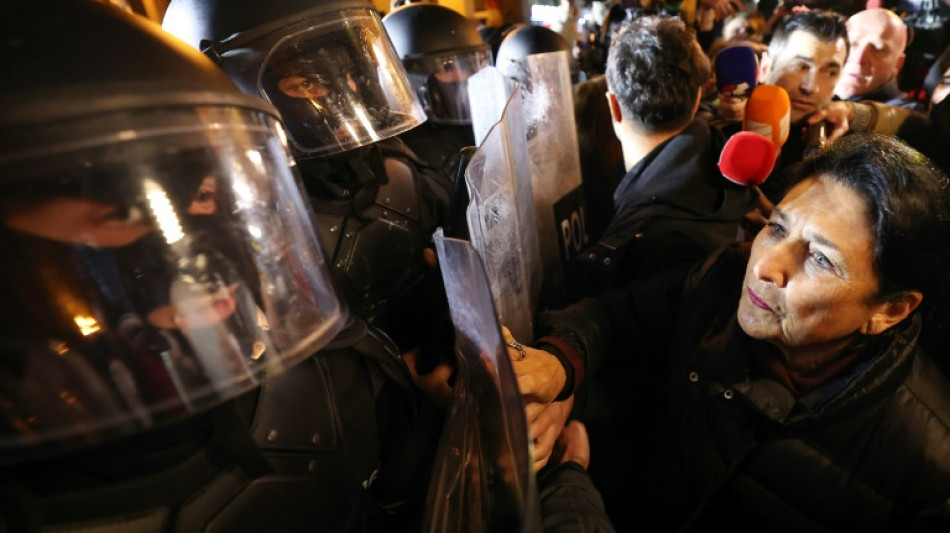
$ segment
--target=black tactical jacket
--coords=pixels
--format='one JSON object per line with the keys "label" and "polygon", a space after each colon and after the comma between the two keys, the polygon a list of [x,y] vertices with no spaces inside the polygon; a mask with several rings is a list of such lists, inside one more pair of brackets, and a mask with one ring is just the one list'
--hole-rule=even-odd
{"label": "black tactical jacket", "polygon": [[[745,334],[736,324],[736,310],[748,255],[747,247],[736,245],[712,257],[701,267],[643,281],[543,316],[545,333],[561,337],[586,357],[589,374],[607,353],[628,372],[615,372],[617,381],[626,381],[628,417],[636,420],[638,438],[630,442],[623,457],[596,457],[625,479],[625,520],[611,516],[619,530],[634,523],[646,531],[698,530],[817,531],[950,531],[950,384],[917,344],[922,322],[916,314],[878,337],[867,339],[854,366],[797,400],[783,385],[756,370],[753,357],[756,341]],[[665,356],[642,362],[636,357],[649,342],[662,346]]]}

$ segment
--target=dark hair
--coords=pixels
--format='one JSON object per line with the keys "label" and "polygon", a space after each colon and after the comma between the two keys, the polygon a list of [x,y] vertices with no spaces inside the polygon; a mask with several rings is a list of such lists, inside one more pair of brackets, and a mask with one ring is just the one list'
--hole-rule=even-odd
{"label": "dark hair", "polygon": [[604,232],[614,212],[613,193],[625,173],[622,145],[615,135],[608,103],[606,98],[607,86],[604,75],[597,75],[583,82],[574,85],[573,98],[575,120],[584,194],[587,207],[587,230],[592,242],[596,242]]}
{"label": "dark hair", "polygon": [[700,88],[711,76],[710,63],[693,34],[679,18],[661,15],[641,17],[630,22],[623,27],[611,44],[607,62],[606,76],[612,92],[616,94],[624,117],[652,132],[669,132],[685,125],[693,118],[693,110]]}
{"label": "dark hair", "polygon": [[836,12],[827,10],[812,10],[784,16],[778,23],[769,42],[769,53],[773,59],[780,55],[791,35],[796,32],[803,31],[811,34],[823,42],[830,43],[836,43],[840,38],[845,42],[846,58],[850,51],[845,17]]}
{"label": "dark hair", "polygon": [[860,195],[866,203],[871,231],[876,237],[873,249],[873,265],[879,280],[878,297],[882,300],[893,298],[909,290],[921,290],[926,299],[939,300],[950,261],[950,184],[947,177],[924,156],[895,138],[881,135],[851,134],[828,145],[789,170],[790,184],[812,176],[819,176],[844,185]]}

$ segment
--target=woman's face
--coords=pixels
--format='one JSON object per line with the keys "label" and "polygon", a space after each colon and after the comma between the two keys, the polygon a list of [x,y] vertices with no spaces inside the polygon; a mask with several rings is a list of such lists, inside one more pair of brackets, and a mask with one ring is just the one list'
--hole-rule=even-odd
{"label": "woman's face", "polygon": [[738,321],[743,330],[752,337],[775,344],[785,354],[789,364],[800,363],[806,368],[828,361],[844,347],[856,332],[870,333],[872,318],[881,311],[882,304],[874,302],[879,282],[872,266],[874,237],[868,224],[865,203],[859,195],[848,188],[831,180],[812,177],[793,187],[772,214],[769,223],[755,238],[746,272],[738,313]]}

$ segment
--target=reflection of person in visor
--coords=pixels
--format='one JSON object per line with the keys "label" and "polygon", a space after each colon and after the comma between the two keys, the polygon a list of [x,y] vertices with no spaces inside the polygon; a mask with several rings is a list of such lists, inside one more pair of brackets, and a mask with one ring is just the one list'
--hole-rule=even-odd
{"label": "reflection of person in visor", "polygon": [[[279,79],[278,87],[282,93],[291,97],[310,101],[311,105],[320,113],[326,125],[332,132],[337,141],[343,144],[349,136],[346,130],[343,126],[334,127],[331,121],[333,118],[332,111],[335,102],[340,96],[334,93],[329,84],[317,76],[290,75]],[[351,75],[347,72],[346,77],[347,85],[352,92],[356,94],[357,86]],[[302,133],[292,130],[291,135],[305,138],[306,133]]]}
{"label": "reflection of person in visor", "polygon": [[136,209],[121,210],[116,206],[82,198],[58,197],[26,209],[16,208],[8,215],[4,223],[12,228],[52,240],[99,247],[113,247],[124,246],[137,240],[152,230],[150,225],[140,218],[142,213]]}
{"label": "reflection of person in visor", "polygon": [[[389,108],[384,97],[379,91],[375,72],[364,72],[364,61],[353,61],[349,47],[342,43],[324,42],[310,49],[308,43],[276,51],[269,59],[262,78],[263,89],[269,100],[280,110],[289,134],[296,147],[304,152],[329,148],[348,149],[358,145],[365,139],[378,139],[377,131],[387,124]],[[366,37],[357,37],[357,41],[362,42]]]}
{"label": "reflection of person in visor", "polygon": [[466,80],[478,69],[473,69],[469,61],[461,60],[459,58],[445,57],[426,80],[426,86],[428,97],[427,113],[434,117],[441,117],[445,119],[470,120],[469,101]]}

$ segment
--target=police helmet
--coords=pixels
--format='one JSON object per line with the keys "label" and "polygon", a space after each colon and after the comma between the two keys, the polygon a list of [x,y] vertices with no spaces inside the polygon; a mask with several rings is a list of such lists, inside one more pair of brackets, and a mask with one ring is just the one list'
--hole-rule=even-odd
{"label": "police helmet", "polygon": [[266,2],[246,0],[172,0],[163,19],[163,28],[211,56],[245,93],[264,97],[279,110],[296,156],[306,157],[344,152],[397,135],[422,123],[425,115],[372,5],[365,0],[273,0]]}
{"label": "police helmet", "polygon": [[505,74],[519,81],[524,83],[524,61],[526,57],[536,54],[565,51],[568,55],[573,75],[574,67],[571,57],[571,46],[562,35],[546,27],[525,23],[523,23],[508,33],[500,45],[494,66]]}
{"label": "police helmet", "polygon": [[474,73],[491,64],[491,51],[478,32],[474,21],[449,8],[435,4],[417,4],[405,5],[394,10],[383,18],[383,23],[401,60],[408,71],[410,80],[431,122],[443,124],[471,124],[471,119],[466,80]]}
{"label": "police helmet", "polygon": [[28,455],[67,451],[182,419],[254,388],[267,376],[299,362],[321,348],[341,329],[347,313],[334,293],[308,213],[274,107],[242,93],[214,63],[146,19],[105,4],[83,0],[62,0],[53,9],[27,0],[13,0],[0,7],[0,56],[4,69],[0,97],[0,297],[0,463],[20,461]]}

